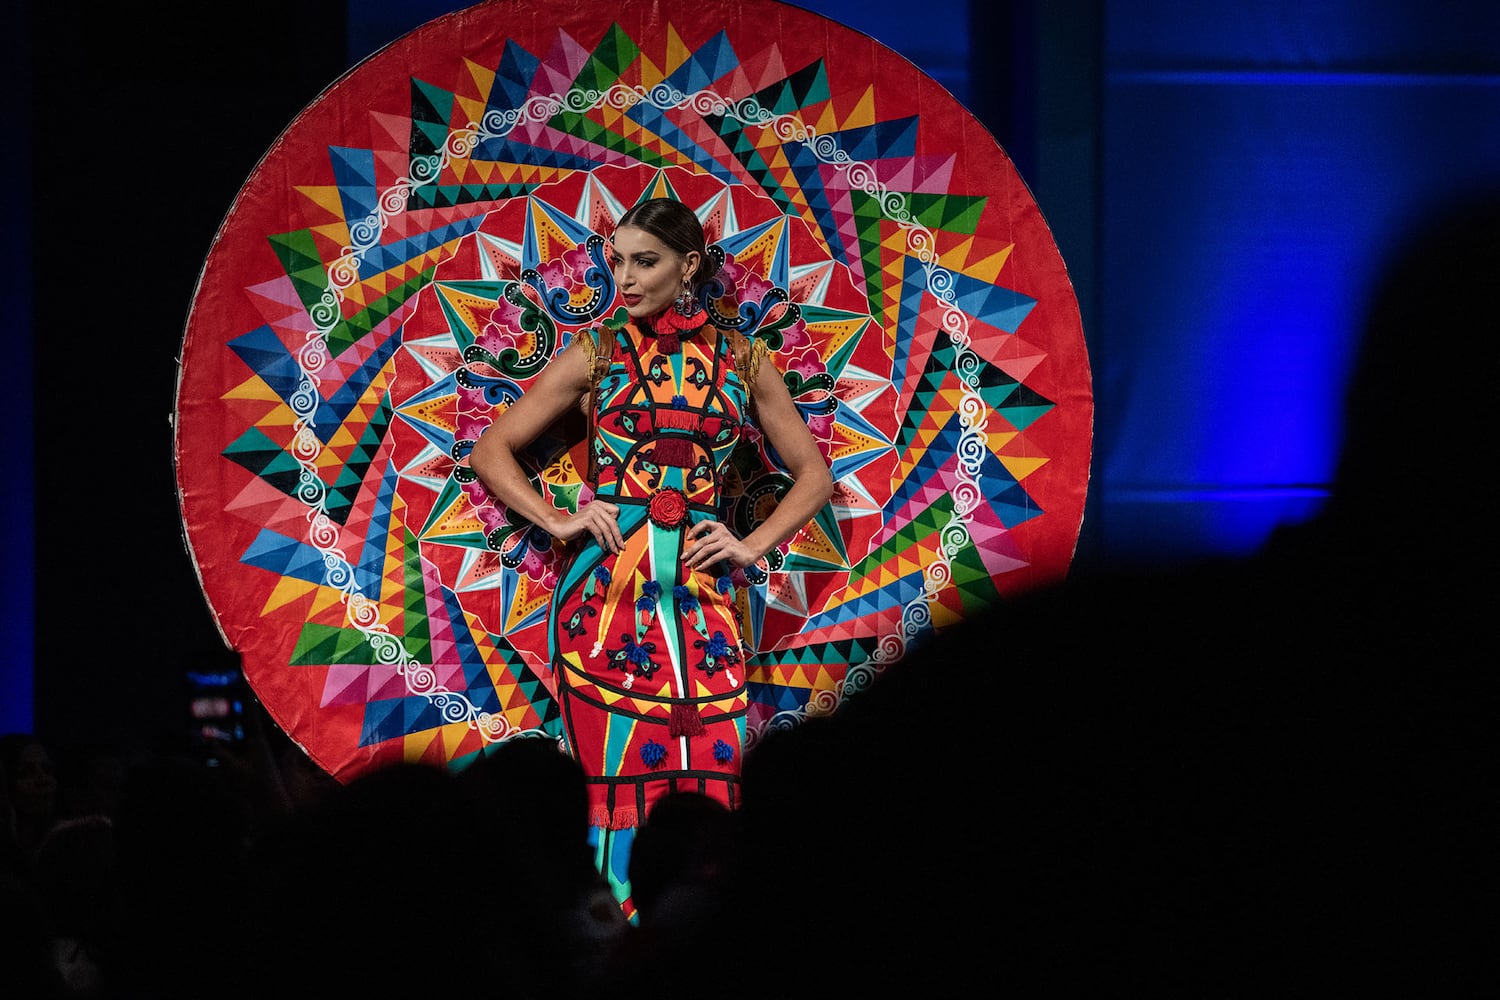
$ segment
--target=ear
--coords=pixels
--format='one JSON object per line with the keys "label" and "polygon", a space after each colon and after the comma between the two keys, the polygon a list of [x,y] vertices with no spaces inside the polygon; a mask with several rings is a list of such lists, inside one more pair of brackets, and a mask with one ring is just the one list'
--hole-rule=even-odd
{"label": "ear", "polygon": [[699,267],[701,260],[699,253],[695,251],[689,251],[684,256],[684,265],[683,276],[684,280],[689,280],[694,276]]}

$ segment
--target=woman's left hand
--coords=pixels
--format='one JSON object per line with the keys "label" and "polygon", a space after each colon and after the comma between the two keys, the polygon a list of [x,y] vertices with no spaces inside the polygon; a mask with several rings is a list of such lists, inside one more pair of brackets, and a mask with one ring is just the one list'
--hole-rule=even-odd
{"label": "woman's left hand", "polygon": [[688,548],[683,562],[690,568],[696,570],[706,570],[719,562],[724,562],[735,568],[743,568],[754,564],[760,556],[725,525],[717,520],[708,519],[693,525],[687,532]]}

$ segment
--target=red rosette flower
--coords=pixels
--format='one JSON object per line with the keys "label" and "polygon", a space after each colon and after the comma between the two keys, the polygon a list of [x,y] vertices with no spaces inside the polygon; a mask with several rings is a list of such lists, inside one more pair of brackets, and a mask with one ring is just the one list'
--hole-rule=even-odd
{"label": "red rosette flower", "polygon": [[648,503],[648,516],[653,523],[664,529],[672,529],[678,527],[686,518],[688,510],[687,501],[684,494],[676,488],[667,487],[655,491],[651,496]]}

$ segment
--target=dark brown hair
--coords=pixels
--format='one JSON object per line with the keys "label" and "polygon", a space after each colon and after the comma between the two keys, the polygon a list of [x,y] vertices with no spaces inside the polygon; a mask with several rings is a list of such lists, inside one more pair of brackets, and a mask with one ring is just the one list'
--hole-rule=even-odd
{"label": "dark brown hair", "polygon": [[717,272],[719,264],[718,257],[708,252],[704,230],[696,215],[685,205],[673,198],[655,198],[638,203],[622,215],[615,228],[634,227],[648,233],[679,254],[698,253],[699,265],[692,279],[695,292]]}

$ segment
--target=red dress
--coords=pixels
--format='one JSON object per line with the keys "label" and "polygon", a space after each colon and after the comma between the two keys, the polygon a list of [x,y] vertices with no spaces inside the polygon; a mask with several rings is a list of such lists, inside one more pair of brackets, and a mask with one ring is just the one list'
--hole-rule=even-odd
{"label": "red dress", "polygon": [[732,807],[736,805],[748,703],[737,605],[728,567],[690,572],[682,563],[690,526],[719,515],[725,471],[747,413],[748,389],[737,370],[730,339],[711,324],[660,337],[630,321],[622,329],[596,331],[602,337],[614,336],[611,363],[596,392],[592,441],[598,498],[616,504],[625,544],[618,554],[607,553],[587,535],[560,578],[550,609],[550,660],[556,675],[566,745],[589,777],[591,825],[609,831],[630,830],[642,822],[656,800],[671,790],[700,791]]}

